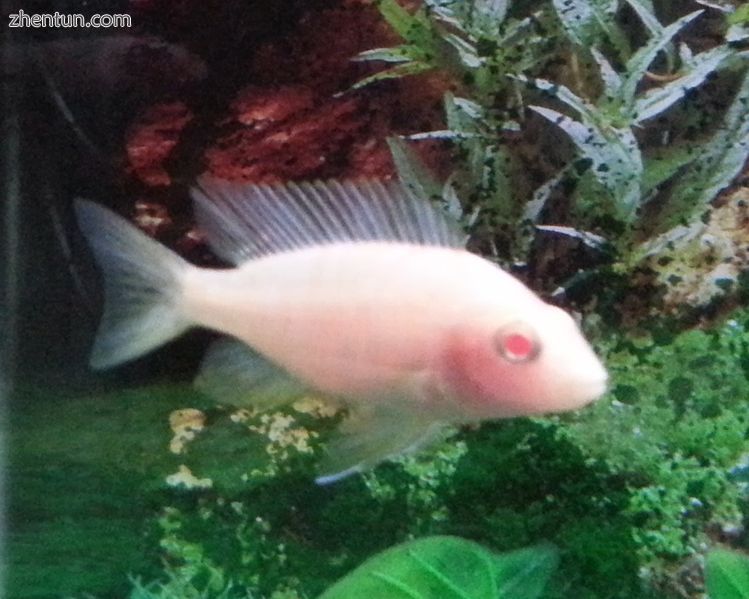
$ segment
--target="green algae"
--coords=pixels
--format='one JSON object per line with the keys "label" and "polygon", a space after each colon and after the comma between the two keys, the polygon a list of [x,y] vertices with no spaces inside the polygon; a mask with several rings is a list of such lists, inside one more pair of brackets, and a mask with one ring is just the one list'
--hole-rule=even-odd
{"label": "green algae", "polygon": [[[574,416],[486,423],[479,430],[465,429],[422,454],[378,467],[375,471],[322,489],[311,484],[315,461],[304,455],[275,475],[215,487],[210,494],[196,491],[194,507],[185,506],[180,514],[185,541],[202,543],[213,561],[224,564],[231,579],[267,598],[283,587],[304,596],[315,596],[334,580],[370,556],[409,538],[448,533],[477,541],[495,550],[513,550],[548,538],[560,547],[561,566],[546,592],[547,597],[646,597],[657,594],[654,587],[672,589],[661,596],[678,596],[677,584],[668,577],[681,560],[708,547],[711,528],[740,526],[745,488],[735,473],[747,448],[748,422],[745,405],[749,392],[747,376],[747,314],[739,313],[716,330],[661,334],[656,341],[613,336],[604,343],[615,382],[611,394],[592,408]],[[210,468],[197,472],[201,476],[213,476]],[[200,519],[189,511],[199,505]]]}
{"label": "green algae", "polygon": [[[368,558],[401,542],[432,535],[451,535],[473,540],[494,551],[512,551],[548,539],[560,548],[560,566],[546,590],[544,597],[676,597],[682,594],[676,572],[711,545],[716,530],[741,531],[746,507],[746,458],[749,434],[749,313],[744,310],[712,330],[668,331],[638,338],[616,335],[603,336],[600,345],[612,374],[612,392],[593,406],[571,416],[491,422],[453,432],[428,450],[324,488],[313,484],[316,454],[339,417],[291,408],[271,415],[250,415],[217,405],[186,387],[154,387],[85,396],[58,397],[48,392],[31,392],[14,405],[11,464],[10,597],[47,597],[88,593],[95,596],[169,597],[168,593],[200,597],[315,597]],[[187,409],[190,438],[175,446],[175,411]],[[182,467],[211,484],[204,488],[166,481]],[[130,583],[128,575],[149,582]]]}
{"label": "green algae", "polygon": [[85,592],[105,596],[125,596],[129,588],[128,572],[143,572],[156,576],[161,566],[154,547],[158,540],[153,534],[152,518],[166,498],[160,481],[171,459],[164,451],[163,439],[168,429],[165,418],[192,393],[188,388],[150,388],[86,397],[66,396],[48,389],[18,391],[10,413],[8,486],[9,490],[7,554],[9,558],[6,596],[20,598],[60,597]]}

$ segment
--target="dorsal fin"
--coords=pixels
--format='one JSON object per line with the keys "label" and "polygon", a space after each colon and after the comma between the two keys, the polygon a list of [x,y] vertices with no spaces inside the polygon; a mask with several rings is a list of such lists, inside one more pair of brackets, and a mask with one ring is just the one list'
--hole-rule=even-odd
{"label": "dorsal fin", "polygon": [[339,181],[335,180],[277,184],[250,184],[229,182],[203,177],[192,191],[198,223],[207,236],[212,249],[223,259],[236,265],[265,255],[313,246],[339,242],[388,241],[463,248],[466,238],[447,217],[429,202],[418,199],[399,182],[372,179]]}

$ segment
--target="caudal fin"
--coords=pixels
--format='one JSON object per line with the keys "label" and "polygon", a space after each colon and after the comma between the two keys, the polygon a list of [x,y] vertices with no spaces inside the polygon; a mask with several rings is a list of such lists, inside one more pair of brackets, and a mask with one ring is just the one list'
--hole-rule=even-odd
{"label": "caudal fin", "polygon": [[104,310],[90,359],[91,367],[98,369],[107,368],[133,359],[165,343],[185,331],[190,325],[180,312],[181,276],[190,265],[174,253],[140,231],[124,219],[101,206],[85,200],[77,199],[75,205],[79,227],[89,242],[104,278]]}

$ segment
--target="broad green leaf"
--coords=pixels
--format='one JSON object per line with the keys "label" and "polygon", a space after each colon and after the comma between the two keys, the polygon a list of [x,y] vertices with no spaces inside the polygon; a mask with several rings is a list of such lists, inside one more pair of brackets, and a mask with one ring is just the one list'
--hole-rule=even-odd
{"label": "broad green leaf", "polygon": [[704,10],[698,10],[681,18],[662,30],[662,32],[653,36],[646,45],[641,48],[631,57],[626,66],[626,76],[623,81],[621,98],[627,106],[634,102],[637,87],[650,65],[659,53],[671,42],[672,38],[688,24],[704,12]]}
{"label": "broad green leaf", "polygon": [[541,595],[551,576],[557,568],[559,559],[556,547],[549,543],[546,543],[494,556],[494,570],[498,588],[498,599],[533,599]]}
{"label": "broad green leaf", "polygon": [[322,594],[318,599],[349,599],[353,598],[390,599],[533,599],[539,596],[557,566],[558,556],[557,549],[547,543],[503,554],[494,554],[476,543],[449,536],[436,536],[404,543],[391,548],[371,558]]}
{"label": "broad green leaf", "polygon": [[749,557],[739,553],[718,549],[708,554],[706,564],[706,585],[710,599],[749,599]]}

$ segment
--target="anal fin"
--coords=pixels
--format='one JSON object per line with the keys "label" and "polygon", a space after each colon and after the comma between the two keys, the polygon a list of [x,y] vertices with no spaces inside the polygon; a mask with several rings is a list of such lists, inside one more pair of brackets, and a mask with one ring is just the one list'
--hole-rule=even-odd
{"label": "anal fin", "polygon": [[285,405],[297,399],[309,391],[303,383],[238,340],[226,338],[216,341],[210,347],[203,361],[200,373],[195,382],[196,387],[220,403],[253,408],[263,411]]}
{"label": "anal fin", "polygon": [[387,459],[412,452],[424,446],[437,437],[441,424],[416,413],[404,412],[397,407],[385,406],[378,406],[356,411],[344,422],[334,438],[328,443],[325,454],[319,467],[320,476],[315,479],[316,483],[322,485],[333,483],[355,473],[364,471]]}

